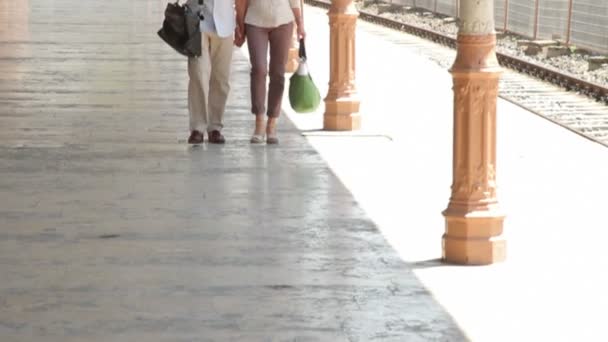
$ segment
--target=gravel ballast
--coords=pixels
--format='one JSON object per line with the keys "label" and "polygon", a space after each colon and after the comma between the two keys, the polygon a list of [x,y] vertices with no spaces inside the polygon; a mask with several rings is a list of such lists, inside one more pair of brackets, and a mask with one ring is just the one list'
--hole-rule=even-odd
{"label": "gravel ballast", "polygon": [[[518,47],[517,42],[527,38],[506,33],[497,38],[497,51],[504,54],[517,57],[521,59],[564,72],[568,73],[575,77],[604,86],[608,86],[608,64],[603,65],[601,68],[593,71],[588,70],[589,65],[588,58],[594,55],[592,52],[579,50],[573,46],[569,46],[570,54],[551,58],[546,58],[541,54],[529,56],[524,53],[525,47]],[[454,37],[456,37],[458,30],[458,21],[444,20],[447,17],[432,13],[427,10],[407,7],[396,5],[392,5],[388,8],[380,3],[370,3],[359,0],[355,2],[358,10],[371,14],[377,15],[404,23],[410,25],[423,28]]]}

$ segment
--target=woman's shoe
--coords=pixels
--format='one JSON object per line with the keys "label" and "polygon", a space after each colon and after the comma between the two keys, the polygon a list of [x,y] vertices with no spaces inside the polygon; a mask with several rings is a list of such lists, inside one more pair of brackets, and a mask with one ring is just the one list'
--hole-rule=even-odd
{"label": "woman's shoe", "polygon": [[277,118],[269,118],[267,123],[266,130],[266,143],[269,144],[278,144],[279,141],[277,137],[276,130],[276,126]]}
{"label": "woman's shoe", "polygon": [[250,142],[252,144],[260,144],[264,143],[264,135],[259,135],[255,134],[251,137]]}
{"label": "woman's shoe", "polygon": [[260,144],[264,143],[265,136],[264,135],[263,131],[265,124],[265,116],[262,114],[257,114],[256,116],[255,125],[255,129],[250,141],[251,144]]}
{"label": "woman's shoe", "polygon": [[278,144],[279,142],[279,141],[276,135],[268,135],[266,138],[266,143],[269,144]]}

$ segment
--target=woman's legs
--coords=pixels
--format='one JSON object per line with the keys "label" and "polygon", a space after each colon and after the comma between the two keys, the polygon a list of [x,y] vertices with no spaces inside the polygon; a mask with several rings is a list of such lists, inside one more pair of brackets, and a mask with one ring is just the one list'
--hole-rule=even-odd
{"label": "woman's legs", "polygon": [[[285,65],[287,60],[293,32],[293,23],[288,23],[275,28],[262,28],[251,25],[246,25],[246,30],[251,66],[251,89],[252,113],[256,115],[256,127],[254,133],[254,138],[263,136],[265,128],[269,143],[276,143],[276,121],[280,114],[282,101],[285,85]],[[266,91],[266,77],[269,73],[270,79],[268,94],[268,108],[265,107]],[[268,65],[267,56],[270,45],[270,65]],[[268,117],[268,122],[265,126],[264,111]]]}
{"label": "woman's legs", "polygon": [[256,127],[253,135],[259,137],[264,135],[265,122],[264,117],[266,93],[266,77],[268,73],[268,67],[267,56],[268,50],[270,29],[262,28],[251,25],[246,25],[246,33],[250,58],[251,68],[250,82],[251,100],[252,105],[251,110],[256,117]]}
{"label": "woman's legs", "polygon": [[270,79],[268,95],[268,107],[267,111],[268,119],[268,123],[266,129],[266,133],[269,138],[267,142],[276,142],[276,121],[280,114],[281,110],[281,106],[285,85],[285,66],[287,62],[288,54],[292,39],[293,31],[293,23],[285,24],[273,29],[269,32],[270,54],[270,58],[269,73]]}

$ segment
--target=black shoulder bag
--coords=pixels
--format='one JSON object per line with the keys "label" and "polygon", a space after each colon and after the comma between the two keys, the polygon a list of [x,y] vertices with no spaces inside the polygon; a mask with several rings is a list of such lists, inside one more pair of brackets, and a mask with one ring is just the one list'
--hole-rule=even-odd
{"label": "black shoulder bag", "polygon": [[[168,3],[165,12],[165,16],[162,27],[158,32],[159,37],[179,53],[188,57],[196,57],[201,56],[201,43],[200,20],[202,19],[198,13],[194,13],[187,5],[180,5],[178,0],[174,3]],[[202,0],[199,0],[199,4],[202,4]]]}

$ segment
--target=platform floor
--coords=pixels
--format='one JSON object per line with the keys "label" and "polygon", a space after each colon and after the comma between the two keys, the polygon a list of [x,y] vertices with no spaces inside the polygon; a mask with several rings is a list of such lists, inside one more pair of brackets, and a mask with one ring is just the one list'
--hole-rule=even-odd
{"label": "platform floor", "polygon": [[[0,2],[0,341],[467,341],[598,341],[608,339],[604,310],[608,305],[608,253],[605,248],[608,183],[608,150],[508,103],[499,100],[499,187],[501,204],[507,213],[508,262],[488,267],[462,267],[440,264],[443,217],[451,181],[452,82],[446,69],[416,54],[417,39],[360,22],[357,32],[357,79],[364,125],[361,132],[335,134],[321,131],[322,110],[305,116],[292,113],[287,106],[280,127],[280,146],[251,146],[248,141],[254,119],[249,114],[247,49],[235,49],[231,93],[226,119],[226,145],[187,146],[186,63],[155,36],[166,1],[148,0],[101,2],[28,0]],[[325,10],[306,7],[310,67],[322,93],[327,92],[328,28]]]}

